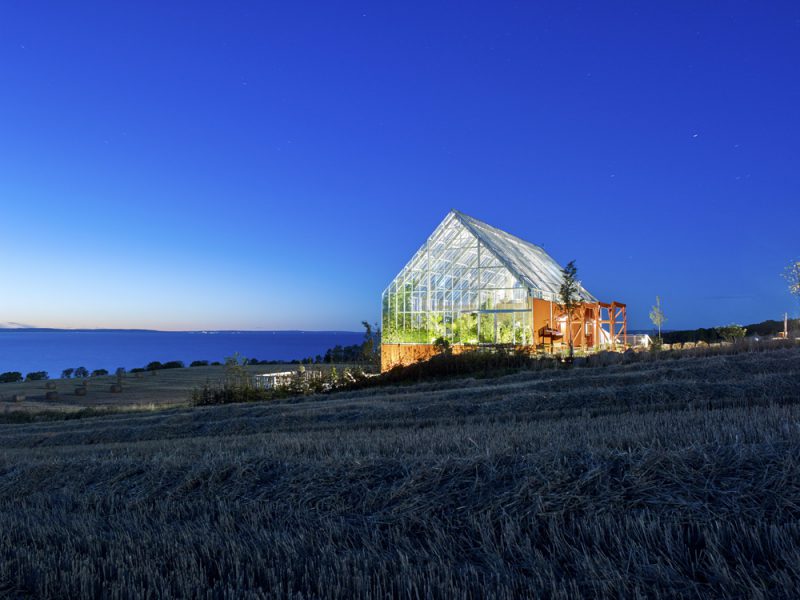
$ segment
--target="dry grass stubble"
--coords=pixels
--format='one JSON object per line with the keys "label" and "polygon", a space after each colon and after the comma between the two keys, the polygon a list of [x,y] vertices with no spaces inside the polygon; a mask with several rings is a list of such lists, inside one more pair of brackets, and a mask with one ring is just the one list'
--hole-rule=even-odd
{"label": "dry grass stubble", "polygon": [[649,597],[704,596],[755,598],[798,596],[800,559],[800,350],[779,351],[548,373],[523,372],[495,380],[462,380],[356,392],[294,402],[213,407],[0,427],[0,500],[5,510],[0,535],[0,591],[12,596],[183,597],[187,596],[316,598],[361,597]]}

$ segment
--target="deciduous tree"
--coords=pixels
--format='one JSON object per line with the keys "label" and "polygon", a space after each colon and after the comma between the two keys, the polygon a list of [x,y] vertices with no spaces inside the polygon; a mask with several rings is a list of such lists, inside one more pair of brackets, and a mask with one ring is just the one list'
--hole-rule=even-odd
{"label": "deciduous tree", "polygon": [[789,292],[800,302],[800,260],[794,260],[785,269],[783,275],[788,284]]}
{"label": "deciduous tree", "polygon": [[559,299],[561,308],[566,312],[567,318],[567,330],[569,346],[569,355],[571,360],[574,355],[574,346],[572,330],[572,322],[574,312],[580,301],[580,297],[578,291],[579,287],[579,283],[577,279],[577,268],[573,259],[562,270],[562,282],[559,289]]}
{"label": "deciduous tree", "polygon": [[715,328],[718,335],[724,340],[732,343],[742,339],[746,336],[747,329],[737,324],[730,324],[730,325]]}
{"label": "deciduous tree", "polygon": [[362,321],[362,325],[365,329],[364,340],[362,344],[362,358],[365,363],[370,364],[376,364],[379,360],[379,356],[376,350],[376,336],[380,334],[380,330],[377,323],[373,326],[366,320]]}
{"label": "deciduous tree", "polygon": [[662,326],[667,320],[664,314],[659,296],[656,296],[656,303],[651,309],[649,316],[652,323],[657,327],[658,331],[658,337],[660,341],[662,336],[661,334]]}

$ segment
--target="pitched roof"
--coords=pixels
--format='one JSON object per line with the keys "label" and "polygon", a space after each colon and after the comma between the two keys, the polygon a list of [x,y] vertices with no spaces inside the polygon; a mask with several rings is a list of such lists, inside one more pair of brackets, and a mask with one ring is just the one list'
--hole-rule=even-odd
{"label": "pitched roof", "polygon": [[[452,214],[486,247],[490,250],[505,267],[524,284],[533,289],[557,296],[563,279],[561,266],[542,248],[456,210],[451,210]],[[583,301],[596,302],[596,298],[579,284],[578,292]]]}

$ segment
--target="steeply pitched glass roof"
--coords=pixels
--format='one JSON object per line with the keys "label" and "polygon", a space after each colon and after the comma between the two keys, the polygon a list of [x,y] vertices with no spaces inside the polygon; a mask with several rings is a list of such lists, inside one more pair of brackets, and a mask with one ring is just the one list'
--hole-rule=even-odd
{"label": "steeply pitched glass roof", "polygon": [[[533,289],[557,296],[563,279],[562,268],[544,249],[453,209],[452,214],[495,255],[500,262],[523,283]],[[578,288],[579,294],[584,301],[597,302],[596,298],[579,284]]]}

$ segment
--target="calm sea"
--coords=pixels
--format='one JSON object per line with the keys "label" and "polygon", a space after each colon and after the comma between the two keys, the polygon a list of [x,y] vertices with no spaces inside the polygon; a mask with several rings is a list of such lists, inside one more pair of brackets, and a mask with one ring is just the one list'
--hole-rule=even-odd
{"label": "calm sea", "polygon": [[47,370],[51,377],[58,377],[64,368],[83,366],[90,370],[103,368],[112,372],[119,367],[130,368],[143,366],[152,361],[182,360],[188,365],[193,360],[220,361],[236,352],[245,357],[263,360],[289,360],[324,355],[326,350],[336,345],[360,344],[363,340],[363,332],[301,332],[297,331],[253,332],[168,332],[146,331],[28,331],[0,330],[0,372],[18,371],[24,374],[33,371]]}

